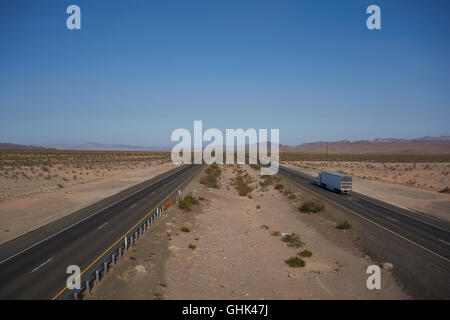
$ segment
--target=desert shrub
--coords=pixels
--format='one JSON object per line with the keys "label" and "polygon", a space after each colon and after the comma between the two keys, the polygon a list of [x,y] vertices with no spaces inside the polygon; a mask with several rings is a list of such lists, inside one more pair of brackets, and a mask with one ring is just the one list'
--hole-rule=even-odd
{"label": "desert shrub", "polygon": [[189,231],[190,233],[190,228],[186,227],[182,227],[181,229],[180,227],[180,231],[188,233]]}
{"label": "desert shrub", "polygon": [[282,241],[287,243],[289,247],[302,247],[304,244],[301,240],[298,234],[294,233],[289,233],[291,234],[287,234],[282,237]]}
{"label": "desert shrub", "polygon": [[264,229],[269,230],[269,227],[266,225],[261,225],[261,228]]}
{"label": "desert shrub", "polygon": [[175,203],[175,200],[170,200],[166,202],[163,207],[163,210],[167,210],[169,207]]}
{"label": "desert shrub", "polygon": [[193,194],[190,193],[183,198],[185,199],[180,199],[178,203],[178,207],[183,210],[186,211],[191,211],[193,205],[199,204],[199,203],[198,199],[191,195]]}
{"label": "desert shrub", "polygon": [[272,184],[273,184],[274,180],[275,182],[276,177],[272,175],[266,175],[262,176],[263,181],[259,183],[260,187],[265,188]]}
{"label": "desert shrub", "polygon": [[450,193],[450,188],[448,187],[446,187],[440,190],[439,189],[439,193]]}
{"label": "desert shrub", "polygon": [[202,176],[200,179],[200,183],[206,185],[207,187],[214,188],[219,188],[218,179],[221,175],[221,171],[219,167],[216,163],[212,163],[205,171],[206,175]]}
{"label": "desert shrub", "polygon": [[281,235],[280,231],[273,231],[271,234],[271,236],[281,236]]}
{"label": "desert shrub", "polygon": [[278,184],[273,188],[279,190],[280,190],[284,188],[284,185],[282,184]]}
{"label": "desert shrub", "polygon": [[289,199],[295,199],[296,198],[295,194],[291,193],[288,198]]}
{"label": "desert shrub", "polygon": [[325,210],[325,206],[323,202],[318,199],[314,199],[307,201],[303,202],[300,208],[301,211],[307,213],[315,213],[320,212]]}
{"label": "desert shrub", "polygon": [[208,174],[206,175],[201,177],[200,179],[200,183],[206,185],[207,187],[214,188],[218,188],[218,181],[217,177],[213,175]]}
{"label": "desert shrub", "polygon": [[304,251],[300,252],[300,255],[303,257],[310,257],[312,256],[312,252],[308,250],[302,250]]}
{"label": "desert shrub", "polygon": [[194,250],[196,249],[196,245],[192,244],[190,244],[189,243],[188,248]]}
{"label": "desert shrub", "polygon": [[256,208],[259,209],[262,207],[259,205],[257,205]]}
{"label": "desert shrub", "polygon": [[346,220],[342,222],[336,227],[339,229],[343,230],[347,230],[352,228],[352,225]]}
{"label": "desert shrub", "polygon": [[285,262],[291,267],[297,268],[300,267],[304,267],[305,265],[305,264],[304,260],[299,257],[295,256],[297,257],[291,257]]}
{"label": "desert shrub", "polygon": [[235,185],[239,195],[242,196],[246,196],[253,190],[252,188],[243,177],[239,174],[237,174],[235,178]]}

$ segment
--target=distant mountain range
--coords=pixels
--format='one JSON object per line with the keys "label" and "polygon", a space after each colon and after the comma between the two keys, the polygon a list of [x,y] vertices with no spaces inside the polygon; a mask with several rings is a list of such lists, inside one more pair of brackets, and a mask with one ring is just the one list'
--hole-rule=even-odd
{"label": "distant mountain range", "polygon": [[28,145],[24,145],[9,143],[0,143],[0,150],[44,150],[49,149],[49,148],[38,146]]}
{"label": "distant mountain range", "polygon": [[[279,147],[281,152],[312,154],[326,154],[328,145],[328,154],[356,154],[377,153],[400,154],[450,154],[450,136],[431,137],[427,136],[421,138],[411,139],[380,138],[372,140],[365,140],[353,141],[345,140],[330,142],[323,141],[306,143],[300,145],[292,146],[280,144]],[[41,146],[23,145],[8,143],[0,143],[0,149],[19,150],[43,150],[47,149],[60,150],[72,150],[121,151],[171,151],[170,146],[164,147],[149,147],[118,144],[105,144],[89,142],[79,145],[55,145]]]}
{"label": "distant mountain range", "polygon": [[330,142],[321,141],[317,142],[305,143],[295,146],[280,145],[280,151],[285,152],[312,154],[320,153],[324,155],[327,151],[327,143],[328,145],[328,154],[353,154],[376,153],[412,154],[450,154],[450,136],[431,137],[427,136],[422,138],[412,139],[380,138],[372,140],[365,140],[353,141],[345,140]]}

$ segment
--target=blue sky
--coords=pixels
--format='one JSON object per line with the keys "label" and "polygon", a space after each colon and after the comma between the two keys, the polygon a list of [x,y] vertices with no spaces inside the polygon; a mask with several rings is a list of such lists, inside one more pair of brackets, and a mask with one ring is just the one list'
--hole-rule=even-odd
{"label": "blue sky", "polygon": [[[280,143],[295,144],[308,141],[349,139],[353,140],[383,137],[413,138],[428,135],[449,135],[450,103],[450,1],[369,1],[357,0],[327,1],[313,0],[303,1],[219,0],[199,1],[147,0],[84,1],[78,0],[32,1],[8,0],[0,3],[0,141],[27,144],[76,144],[89,141],[152,146],[170,145],[170,133],[177,128],[193,129],[193,120],[203,120],[204,128],[280,128]],[[382,29],[374,31],[366,29],[366,7],[374,3],[381,7]],[[69,31],[66,27],[66,9],[72,3],[81,7],[82,30]]]}

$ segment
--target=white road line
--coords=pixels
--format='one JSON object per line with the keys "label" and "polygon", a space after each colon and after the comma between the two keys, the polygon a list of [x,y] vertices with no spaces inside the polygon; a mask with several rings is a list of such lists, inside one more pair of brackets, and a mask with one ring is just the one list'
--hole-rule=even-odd
{"label": "white road line", "polygon": [[109,223],[107,222],[105,222],[105,223],[98,227],[97,230],[101,229],[103,227]]}
{"label": "white road line", "polygon": [[[105,210],[126,199],[140,192],[153,185],[166,178],[168,177],[164,177],[160,180],[156,181],[156,182],[145,187],[121,199],[94,213],[71,225],[61,230],[56,233],[45,238],[13,255],[7,258],[0,262],[0,265],[21,254],[46,241],[67,230],[73,227]],[[181,169],[177,171],[176,170],[174,174],[181,170]]]}
{"label": "white road line", "polygon": [[[431,223],[425,221],[406,214],[400,212],[385,206],[378,203],[373,203],[376,205],[384,208],[390,211],[394,212],[399,215],[409,218],[418,222],[435,228],[448,233],[450,232],[449,230],[442,228]],[[399,208],[404,209],[406,208],[399,207]],[[375,199],[376,200],[380,201],[381,200]],[[365,200],[369,202],[371,201]]]}
{"label": "white road line", "polygon": [[450,243],[442,239],[437,239],[440,241],[448,245],[450,245]]}
{"label": "white road line", "polygon": [[135,203],[131,206],[129,207],[132,208],[136,206],[136,203]]}
{"label": "white road line", "polygon": [[53,260],[53,258],[48,259],[46,262],[45,262],[40,265],[31,271],[34,272],[46,264]]}
{"label": "white road line", "polygon": [[392,221],[397,222],[399,221],[391,217],[387,216],[384,217]]}

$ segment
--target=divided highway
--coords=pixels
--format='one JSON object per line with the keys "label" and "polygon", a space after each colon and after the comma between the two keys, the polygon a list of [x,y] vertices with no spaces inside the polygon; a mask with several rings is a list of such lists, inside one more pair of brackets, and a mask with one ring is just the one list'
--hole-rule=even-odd
{"label": "divided highway", "polygon": [[108,254],[108,249],[116,242],[123,237],[144,217],[159,206],[202,169],[203,165],[186,165],[171,170],[145,182],[130,188],[67,216],[6,243],[0,246],[0,299],[42,299],[63,298],[69,291],[65,288],[67,277],[66,270],[69,265],[78,265],[85,273],[95,267],[94,261]]}
{"label": "divided highway", "polygon": [[337,194],[316,186],[313,177],[292,169],[280,166],[279,175],[323,200],[329,205],[339,209],[345,214],[341,219],[348,218],[354,226],[354,231],[363,241],[366,248],[374,259],[394,263],[394,273],[402,283],[415,297],[429,299],[450,299],[450,223],[425,214],[400,208],[355,192],[348,194]]}

